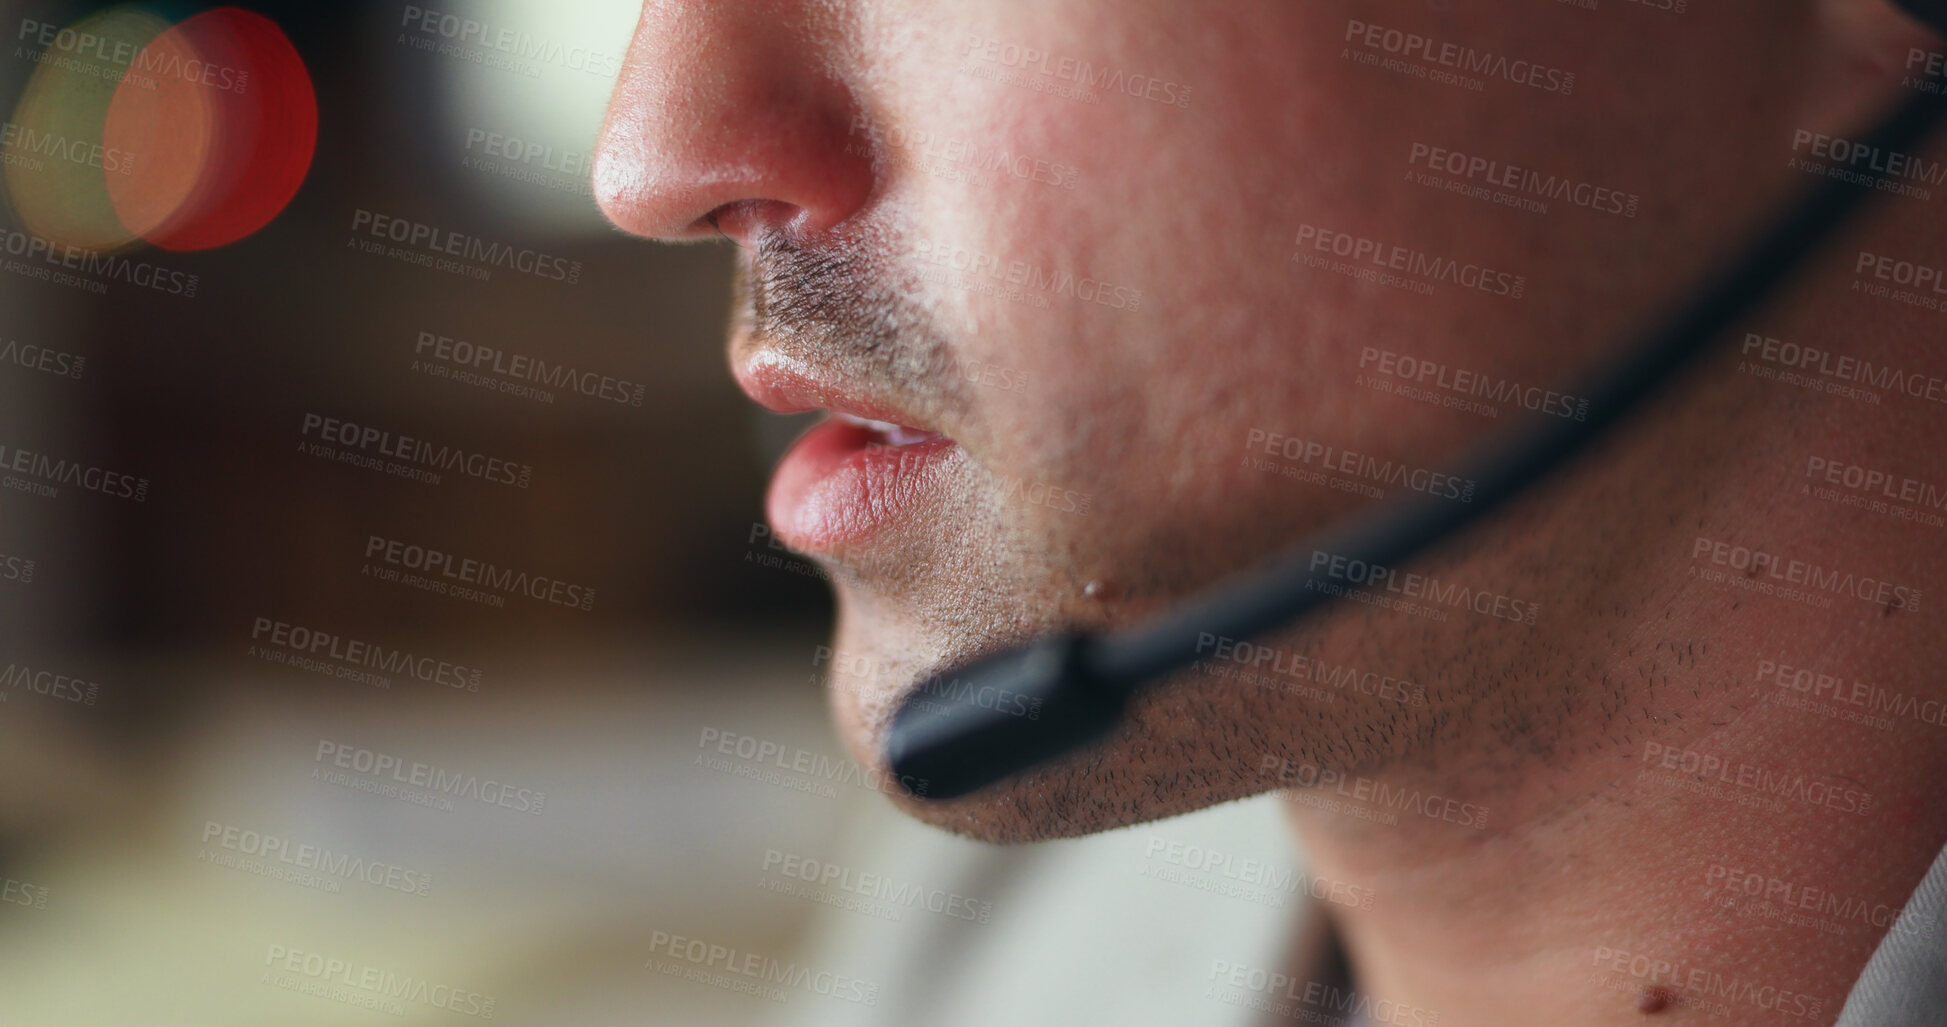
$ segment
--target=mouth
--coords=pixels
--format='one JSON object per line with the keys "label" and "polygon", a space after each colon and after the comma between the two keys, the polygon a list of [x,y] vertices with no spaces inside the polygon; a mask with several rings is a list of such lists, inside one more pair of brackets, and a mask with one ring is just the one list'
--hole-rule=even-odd
{"label": "mouth", "polygon": [[960,448],[954,440],[875,399],[847,394],[772,353],[762,353],[735,369],[739,384],[758,403],[781,414],[823,409],[829,414],[795,441],[776,468],[767,496],[766,513],[777,538],[792,549],[812,553],[867,541],[900,522],[923,517],[925,508],[938,509],[945,493],[944,470]]}

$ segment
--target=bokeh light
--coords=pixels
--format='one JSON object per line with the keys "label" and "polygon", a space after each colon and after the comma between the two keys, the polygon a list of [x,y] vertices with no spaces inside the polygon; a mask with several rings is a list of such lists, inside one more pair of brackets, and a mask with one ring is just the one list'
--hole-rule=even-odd
{"label": "bokeh light", "polygon": [[22,227],[52,242],[95,250],[117,250],[133,242],[137,235],[120,222],[108,194],[108,179],[134,176],[146,155],[108,151],[101,138],[109,107],[122,84],[137,77],[130,66],[146,45],[168,27],[168,22],[143,9],[118,6],[57,31],[46,43],[48,56],[32,74],[13,113],[0,158],[10,201]]}
{"label": "bokeh light", "polygon": [[6,182],[14,210],[26,228],[54,242],[94,250],[116,250],[141,241],[169,250],[196,250],[226,245],[261,229],[286,206],[301,184],[316,148],[317,108],[311,80],[297,51],[274,21],[231,6],[198,13],[173,26],[147,9],[127,5],[104,11],[57,33],[48,44],[53,57],[37,68],[17,106],[5,150]]}

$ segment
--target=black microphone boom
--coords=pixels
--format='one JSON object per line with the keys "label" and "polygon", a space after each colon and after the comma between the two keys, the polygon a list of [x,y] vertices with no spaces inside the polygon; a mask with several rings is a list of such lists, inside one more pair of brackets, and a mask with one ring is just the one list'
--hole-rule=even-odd
{"label": "black microphone boom", "polygon": [[[1342,588],[1321,588],[1315,569],[1322,557],[1390,568],[1447,539],[1562,466],[1697,359],[1715,339],[1769,298],[1872,193],[1867,189],[1828,177],[1765,230],[1738,258],[1713,277],[1643,342],[1574,394],[1589,398],[1586,420],[1550,418],[1540,426],[1506,430],[1478,454],[1460,476],[1477,483],[1470,502],[1409,493],[1288,552],[1266,569],[1239,575],[1153,622],[1104,636],[1080,633],[1051,636],[1021,648],[991,654],[927,680],[905,701],[891,725],[887,756],[893,772],[926,800],[957,798],[1097,740],[1117,724],[1132,694],[1143,685],[1190,664],[1199,656],[1199,637],[1250,638],[1331,602]],[[1872,152],[1909,152],[1934,127],[1947,100],[1919,91],[1896,107],[1861,144]],[[991,698],[1009,691],[1016,699],[998,703]]]}

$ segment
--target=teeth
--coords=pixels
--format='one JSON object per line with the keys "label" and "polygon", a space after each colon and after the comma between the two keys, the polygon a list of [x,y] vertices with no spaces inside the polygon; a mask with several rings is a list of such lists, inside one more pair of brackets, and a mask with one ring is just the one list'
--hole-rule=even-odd
{"label": "teeth", "polygon": [[846,422],[878,432],[888,434],[900,430],[900,426],[887,422],[868,419],[842,412],[834,412],[835,417]]}
{"label": "teeth", "polygon": [[833,412],[834,417],[843,421],[866,429],[883,437],[886,445],[893,446],[909,445],[937,437],[937,433],[913,429],[888,422],[869,419],[842,412]]}

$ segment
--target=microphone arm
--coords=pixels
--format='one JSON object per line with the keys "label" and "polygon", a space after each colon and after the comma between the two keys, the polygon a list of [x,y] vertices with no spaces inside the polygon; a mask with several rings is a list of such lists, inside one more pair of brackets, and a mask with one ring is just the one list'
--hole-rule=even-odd
{"label": "microphone arm", "polygon": [[[933,801],[963,796],[1103,737],[1114,727],[1137,689],[1196,661],[1200,635],[1252,638],[1330,603],[1341,589],[1319,588],[1318,564],[1338,558],[1389,568],[1410,559],[1479,520],[1566,464],[1705,353],[1712,341],[1767,300],[1861,207],[1872,191],[1828,177],[1754,238],[1738,258],[1710,278],[1642,342],[1573,394],[1589,398],[1585,421],[1551,417],[1544,425],[1503,429],[1464,466],[1476,486],[1470,502],[1407,493],[1288,551],[1266,568],[1240,574],[1153,621],[1109,634],[1065,633],[985,656],[927,679],[902,705],[891,726],[887,752],[892,771],[917,796]],[[1895,106],[1862,142],[1885,151],[1909,152],[1936,125],[1947,99],[1918,91]],[[1016,694],[1009,702],[982,702],[997,689]]]}

